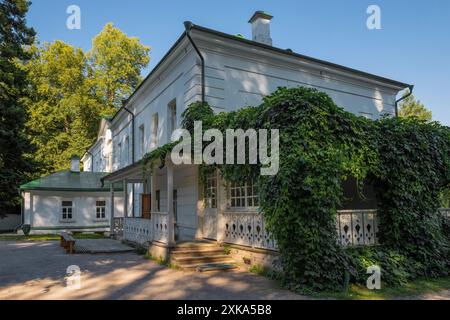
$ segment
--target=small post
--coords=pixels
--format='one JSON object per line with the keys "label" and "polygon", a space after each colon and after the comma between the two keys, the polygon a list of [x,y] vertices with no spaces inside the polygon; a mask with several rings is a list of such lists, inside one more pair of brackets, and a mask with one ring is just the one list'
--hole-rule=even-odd
{"label": "small post", "polygon": [[170,159],[166,159],[167,177],[167,198],[168,220],[168,237],[167,241],[169,246],[175,244],[174,220],[173,199],[173,165]]}
{"label": "small post", "polygon": [[114,234],[114,191],[113,182],[110,182],[110,236],[113,236]]}

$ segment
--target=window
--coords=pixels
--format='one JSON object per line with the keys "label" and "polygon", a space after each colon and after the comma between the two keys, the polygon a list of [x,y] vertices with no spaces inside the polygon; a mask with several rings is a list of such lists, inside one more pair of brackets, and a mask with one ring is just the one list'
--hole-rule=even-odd
{"label": "window", "polygon": [[217,181],[216,174],[214,173],[206,177],[206,186],[205,195],[206,207],[209,208],[217,208]]}
{"label": "window", "polygon": [[176,115],[177,117],[176,108],[177,108],[176,104],[176,100],[175,99],[171,101],[168,106],[168,129],[169,141],[170,141],[172,133],[176,128]]}
{"label": "window", "polygon": [[106,201],[96,201],[96,219],[106,219]]}
{"label": "window", "polygon": [[144,125],[142,124],[139,128],[140,150],[139,148],[141,156],[143,157],[145,152],[144,135]]}
{"label": "window", "polygon": [[173,191],[173,209],[175,223],[178,219],[177,218],[177,191],[175,188]]}
{"label": "window", "polygon": [[158,115],[156,112],[152,117],[152,130],[150,148],[152,149],[157,147],[158,143]]}
{"label": "window", "polygon": [[244,184],[236,183],[231,183],[229,190],[229,195],[230,203],[231,207],[255,207],[259,206],[258,196],[254,187],[253,182],[248,182]]}
{"label": "window", "polygon": [[157,212],[160,212],[160,190],[156,190],[156,208]]}
{"label": "window", "polygon": [[122,166],[122,143],[120,142],[118,143],[117,162],[117,166],[120,167]]}
{"label": "window", "polygon": [[129,147],[130,149],[129,142],[129,138],[130,137],[126,136],[125,141],[125,146],[124,151],[125,155],[124,160],[128,166],[129,162],[130,164],[129,159],[130,152]]}
{"label": "window", "polygon": [[73,203],[74,202],[65,200],[66,201],[62,201],[62,209],[61,214],[62,212],[61,219],[63,221],[69,221],[73,220]]}

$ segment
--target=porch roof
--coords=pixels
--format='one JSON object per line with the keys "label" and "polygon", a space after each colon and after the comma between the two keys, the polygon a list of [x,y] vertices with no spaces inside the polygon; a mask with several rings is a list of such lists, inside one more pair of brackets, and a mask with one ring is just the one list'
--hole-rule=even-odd
{"label": "porch roof", "polygon": [[112,182],[112,183],[120,181],[125,179],[130,181],[134,180],[136,181],[140,181],[144,180],[143,163],[142,159],[134,163],[125,167],[115,171],[106,175],[101,178],[102,183],[108,182]]}

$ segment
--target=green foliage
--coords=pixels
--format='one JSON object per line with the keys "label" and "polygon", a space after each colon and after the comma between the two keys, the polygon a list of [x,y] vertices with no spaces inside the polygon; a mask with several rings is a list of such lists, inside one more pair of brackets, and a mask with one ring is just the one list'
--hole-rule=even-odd
{"label": "green foliage", "polygon": [[85,151],[95,140],[98,130],[98,125],[102,116],[114,113],[121,104],[122,99],[126,98],[134,90],[141,80],[140,72],[149,62],[148,52],[149,48],[139,43],[137,38],[130,38],[111,24],[107,24],[100,34],[94,38],[92,50],[86,54],[80,49],[58,40],[51,43],[45,43],[41,46],[33,45],[29,51],[33,56],[32,60],[23,66],[32,85],[32,93],[27,102],[28,111],[30,116],[27,126],[31,132],[30,136],[33,142],[37,147],[35,158],[44,165],[43,174],[69,168],[69,157],[74,154],[81,156]]}
{"label": "green foliage", "polygon": [[22,230],[25,236],[28,236],[31,230],[31,226],[29,224],[26,224],[22,225]]}
{"label": "green foliage", "polygon": [[112,23],[107,23],[102,30],[93,40],[93,45],[92,49],[87,55],[91,62],[93,77],[92,82],[96,89],[98,94],[104,105],[110,108],[117,108],[122,106],[122,100],[128,97],[141,81],[140,73],[142,68],[146,67],[150,60],[148,55],[150,50],[148,46],[142,45],[137,37],[129,37],[119,29],[114,27]]}
{"label": "green foliage", "polygon": [[415,118],[421,120],[428,121],[432,121],[432,112],[425,107],[420,101],[415,99],[414,95],[410,95],[402,101],[400,102],[399,107],[399,116],[405,118]]}
{"label": "green foliage", "polygon": [[2,0],[0,4],[0,215],[17,210],[21,201],[17,191],[19,185],[32,178],[37,164],[32,159],[33,148],[29,141],[25,127],[27,116],[23,100],[28,94],[28,84],[25,73],[18,65],[18,61],[28,61],[31,55],[23,48],[33,43],[35,34],[34,30],[26,25],[26,15],[30,2],[23,0]]}
{"label": "green foliage", "polygon": [[[280,169],[276,176],[259,176],[260,165],[221,165],[216,167],[227,181],[242,181],[250,178],[257,179],[260,199],[260,208],[263,212],[268,230],[275,236],[281,254],[284,272],[284,281],[290,287],[297,290],[335,290],[343,287],[346,273],[351,272],[353,281],[362,281],[363,267],[372,262],[379,262],[386,271],[386,281],[392,283],[402,283],[411,277],[446,275],[449,268],[449,245],[448,224],[437,212],[439,191],[450,183],[450,129],[435,123],[427,123],[418,119],[384,118],[376,121],[372,121],[345,111],[339,107],[325,94],[313,89],[301,87],[292,89],[280,88],[265,99],[259,107],[246,107],[233,112],[214,114],[210,106],[194,103],[183,114],[183,127],[192,132],[194,120],[203,121],[203,129],[216,128],[223,132],[229,128],[280,129]],[[343,203],[342,182],[349,177],[356,177],[361,191],[364,183],[370,182],[375,185],[379,209],[381,246],[365,251],[346,252],[336,242],[336,212]]]}
{"label": "green foliage", "polygon": [[143,172],[143,176],[146,176],[147,172],[147,168],[148,169],[152,170],[153,166],[157,164],[158,164],[160,168],[164,167],[167,157],[170,153],[175,145],[178,144],[178,141],[170,143],[169,143],[157,148],[150,152],[145,154],[142,159]]}

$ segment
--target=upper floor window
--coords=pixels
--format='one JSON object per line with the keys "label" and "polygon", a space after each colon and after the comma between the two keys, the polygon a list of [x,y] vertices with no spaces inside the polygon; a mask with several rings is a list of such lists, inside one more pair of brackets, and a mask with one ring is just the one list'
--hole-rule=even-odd
{"label": "upper floor window", "polygon": [[206,207],[209,208],[217,208],[217,178],[215,173],[211,174],[206,177],[206,188],[205,193],[206,191],[205,197]]}
{"label": "upper floor window", "polygon": [[256,190],[252,181],[250,181],[243,184],[241,183],[231,183],[229,189],[229,194],[230,206],[233,208],[245,208],[258,207],[259,205],[258,194],[257,196]]}
{"label": "upper floor window", "polygon": [[102,200],[100,201],[96,201],[96,219],[105,219],[106,217],[106,201]]}
{"label": "upper floor window", "polygon": [[68,200],[64,200],[63,202],[62,200],[61,213],[61,221],[69,221],[73,220],[73,202]]}
{"label": "upper floor window", "polygon": [[154,113],[152,117],[152,121],[151,128],[152,126],[151,139],[150,148],[152,149],[157,147],[158,143],[158,125],[159,120],[158,117],[158,113]]}
{"label": "upper floor window", "polygon": [[131,163],[129,161],[130,152],[129,148],[130,148],[129,142],[129,138],[127,135],[125,139],[125,143],[124,154],[125,152],[124,158],[124,162],[127,164]]}
{"label": "upper floor window", "polygon": [[167,123],[168,125],[168,129],[169,141],[170,141],[172,133],[176,129],[177,109],[176,101],[174,98],[168,105],[168,119]]}
{"label": "upper floor window", "polygon": [[145,146],[144,141],[145,138],[144,133],[145,135],[144,128],[144,124],[142,124],[139,128],[139,148],[141,156],[144,156],[145,152]]}
{"label": "upper floor window", "polygon": [[117,158],[118,166],[120,167],[122,164],[122,143],[120,142],[119,141],[118,146]]}

